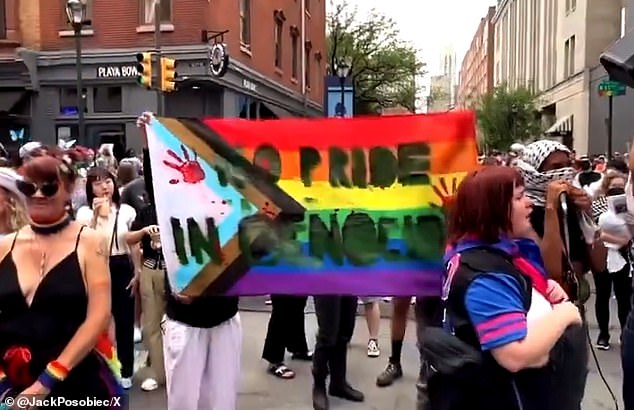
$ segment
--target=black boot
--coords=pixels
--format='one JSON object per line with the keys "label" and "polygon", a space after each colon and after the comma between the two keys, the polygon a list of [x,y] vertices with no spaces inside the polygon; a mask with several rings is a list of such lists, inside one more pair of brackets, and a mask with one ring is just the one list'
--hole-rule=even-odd
{"label": "black boot", "polygon": [[347,343],[342,346],[337,346],[334,350],[329,362],[330,372],[330,379],[329,394],[332,396],[355,402],[364,402],[364,394],[350,386],[346,379],[347,365]]}
{"label": "black boot", "polygon": [[318,342],[313,355],[313,363],[312,372],[314,380],[312,395],[313,406],[314,410],[329,410],[329,403],[326,391],[326,383],[325,381],[329,373],[328,364],[332,351],[332,347],[325,347]]}
{"label": "black boot", "polygon": [[313,387],[312,395],[313,407],[314,410],[329,410],[329,404],[328,397],[326,391],[325,380],[319,380],[315,379]]}

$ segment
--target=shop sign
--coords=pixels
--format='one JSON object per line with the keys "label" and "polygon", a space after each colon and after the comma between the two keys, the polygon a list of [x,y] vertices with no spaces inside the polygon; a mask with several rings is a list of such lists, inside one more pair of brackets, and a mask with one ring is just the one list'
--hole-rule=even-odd
{"label": "shop sign", "polygon": [[122,78],[135,77],[138,75],[138,71],[135,65],[128,65],[124,66],[97,66],[97,78]]}
{"label": "shop sign", "polygon": [[209,57],[210,61],[210,69],[212,74],[217,77],[221,77],[225,75],[227,71],[229,63],[229,56],[227,48],[225,44],[221,43],[214,43],[211,48]]}
{"label": "shop sign", "polygon": [[245,89],[255,92],[257,91],[257,85],[253,82],[247,79],[243,79],[242,82],[242,87]]}

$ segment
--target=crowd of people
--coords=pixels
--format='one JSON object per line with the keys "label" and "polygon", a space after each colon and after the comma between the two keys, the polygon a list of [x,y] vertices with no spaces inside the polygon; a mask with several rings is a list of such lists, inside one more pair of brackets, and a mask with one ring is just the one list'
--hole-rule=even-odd
{"label": "crowd of people", "polygon": [[[580,410],[584,394],[588,360],[585,304],[591,293],[586,274],[592,273],[596,290],[595,309],[600,331],[595,347],[610,349],[609,305],[612,289],[616,295],[621,331],[626,409],[634,409],[634,390],[628,389],[634,376],[634,320],[631,310],[632,286],[632,234],[634,201],[626,156],[609,159],[578,157],[561,143],[545,140],[514,148],[506,158],[483,159],[484,166],[466,176],[447,209],[448,227],[445,283],[442,296],[393,298],[390,353],[386,369],[375,379],[378,387],[387,387],[402,377],[401,354],[410,309],[414,306],[421,363],[417,388],[419,410],[456,410],[480,408],[495,410]],[[83,401],[88,397],[116,406],[133,383],[136,342],[142,340],[148,352],[146,377],[140,389],[150,392],[165,384],[169,410],[236,410],[240,379],[242,332],[237,297],[204,296],[192,297],[172,292],[167,279],[155,206],[145,125],[154,120],[150,113],[137,119],[144,152],[138,157],[131,152],[118,162],[108,145],[94,151],[81,147],[48,147],[32,141],[20,148],[19,160],[0,169],[0,400],[21,395]],[[314,410],[329,410],[329,395],[360,403],[365,397],[347,379],[347,352],[354,330],[358,304],[364,304],[369,334],[367,356],[379,358],[378,332],[380,299],[333,295],[314,297],[318,328],[314,353],[309,350],[303,326],[307,296],[271,295],[272,311],[262,354],[271,376],[286,380],[296,375],[284,362],[287,350],[293,359],[312,362]]]}

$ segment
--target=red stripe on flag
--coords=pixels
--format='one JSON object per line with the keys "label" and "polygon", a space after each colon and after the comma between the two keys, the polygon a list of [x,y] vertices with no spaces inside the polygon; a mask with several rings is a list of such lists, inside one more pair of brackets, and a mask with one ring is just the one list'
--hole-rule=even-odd
{"label": "red stripe on flag", "polygon": [[415,115],[372,117],[360,117],[352,119],[331,118],[327,119],[292,119],[255,121],[240,119],[216,119],[208,118],[203,120],[204,124],[222,136],[224,140],[233,145],[245,148],[253,148],[265,144],[271,144],[279,150],[295,150],[303,146],[309,146],[318,149],[327,149],[333,146],[344,148],[384,146],[421,142],[433,144],[434,142],[471,140],[475,139],[475,117],[472,111],[452,111],[454,112],[423,115]]}

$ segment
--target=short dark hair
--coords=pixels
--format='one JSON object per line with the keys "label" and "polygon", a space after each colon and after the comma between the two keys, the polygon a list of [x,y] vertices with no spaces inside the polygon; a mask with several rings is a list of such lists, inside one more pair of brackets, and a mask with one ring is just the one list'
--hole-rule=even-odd
{"label": "short dark hair", "polygon": [[449,225],[448,236],[449,244],[453,244],[466,237],[472,237],[490,243],[498,241],[501,234],[512,231],[511,216],[511,204],[515,187],[524,186],[523,178],[515,168],[499,166],[486,166],[481,169],[468,174],[460,185],[457,191],[449,213]]}
{"label": "short dark hair", "polygon": [[628,164],[623,160],[621,159],[612,159],[608,161],[606,165],[606,169],[613,169],[618,171],[624,174],[628,174],[629,172]]}
{"label": "short dark hair", "polygon": [[92,186],[93,182],[109,179],[113,180],[114,188],[112,198],[112,202],[119,206],[120,204],[120,195],[116,179],[113,174],[109,172],[106,168],[100,167],[93,167],[88,170],[86,180],[86,197],[88,206],[92,208],[92,204],[95,196]]}

